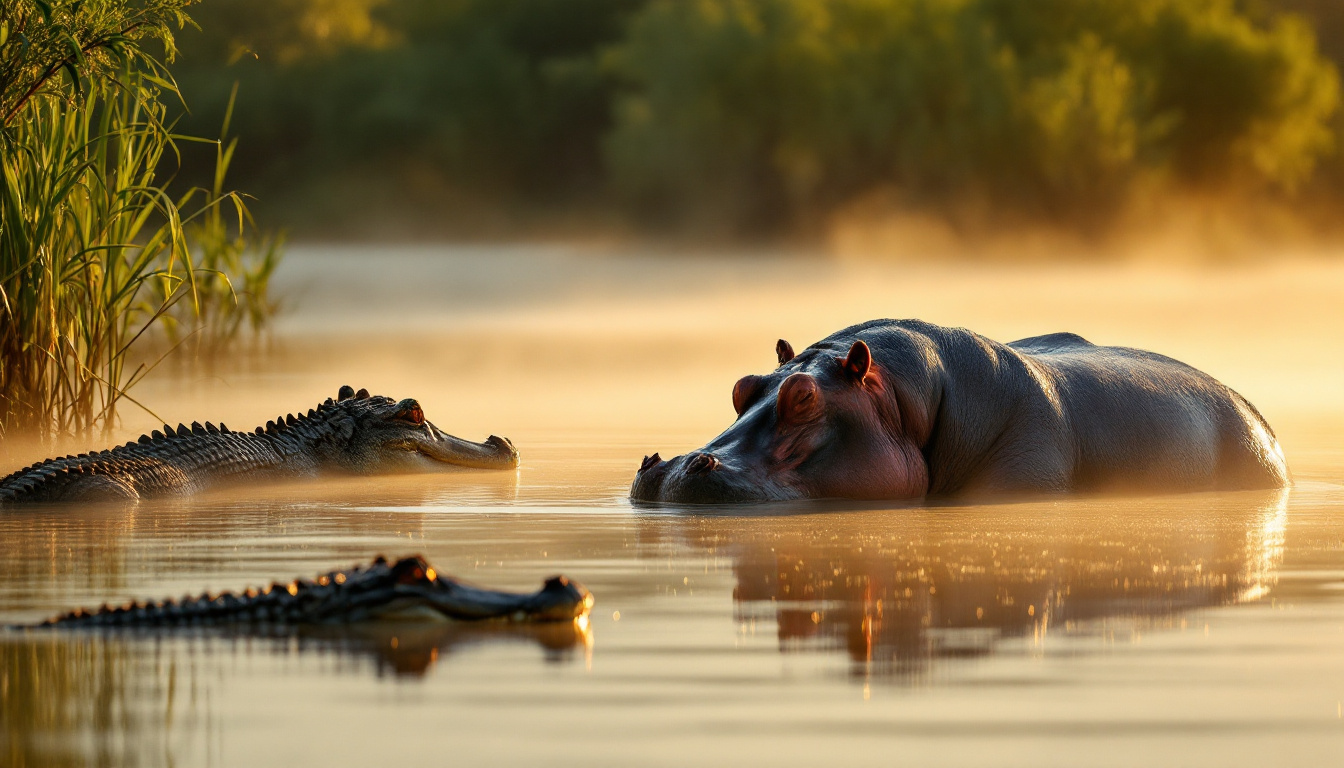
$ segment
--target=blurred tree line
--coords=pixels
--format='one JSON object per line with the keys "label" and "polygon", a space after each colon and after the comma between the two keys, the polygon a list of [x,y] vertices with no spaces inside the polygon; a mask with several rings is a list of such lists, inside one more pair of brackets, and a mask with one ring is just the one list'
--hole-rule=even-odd
{"label": "blurred tree line", "polygon": [[1344,164],[1338,160],[1340,82],[1332,57],[1344,55],[1344,4],[1332,0],[462,0],[214,0],[194,9],[202,32],[182,34],[176,77],[191,100],[187,126],[217,126],[234,82],[241,82],[234,130],[244,139],[233,172],[262,199],[258,207],[294,218],[301,232],[341,233],[380,214],[433,226],[470,227],[495,211],[615,209],[646,223],[742,234],[805,231],[860,196],[887,189],[920,206],[954,206],[970,197],[996,209],[1069,224],[1100,225],[1132,199],[1178,189],[1228,189],[1280,199],[1331,196],[1344,188]]}

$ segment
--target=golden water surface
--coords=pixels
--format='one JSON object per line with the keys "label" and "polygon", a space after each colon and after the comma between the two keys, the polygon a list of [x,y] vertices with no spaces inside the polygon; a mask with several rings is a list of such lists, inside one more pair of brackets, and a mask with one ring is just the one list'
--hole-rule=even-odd
{"label": "golden water surface", "polygon": [[[308,248],[295,249],[279,282],[289,304],[268,345],[215,364],[165,366],[136,393],[162,420],[226,422],[236,430],[312,406],[346,383],[398,398],[417,397],[434,423],[461,437],[510,436],[524,457],[518,472],[473,471],[232,489],[197,498],[132,506],[4,510],[0,520],[0,624],[30,622],[78,606],[260,585],[390,555],[421,552],[441,571],[493,586],[531,590],[555,572],[583,582],[598,598],[588,626],[507,628],[473,625],[408,625],[305,631],[281,636],[199,631],[0,632],[0,763],[7,765],[766,764],[773,765],[1335,765],[1344,757],[1344,263],[1300,260],[1217,269],[1156,265],[922,266],[769,255],[647,255],[558,248]],[[974,506],[808,505],[711,510],[631,508],[625,492],[644,453],[675,454],[703,443],[731,421],[730,386],[740,375],[771,370],[776,337],[801,347],[849,323],[885,315],[964,326],[1001,340],[1069,329],[1100,343],[1148,347],[1197,365],[1247,395],[1278,430],[1297,482],[1291,490],[1147,497],[1086,497]],[[4,445],[0,475],[39,457],[40,447]],[[149,415],[126,412],[121,439],[157,425]]]}

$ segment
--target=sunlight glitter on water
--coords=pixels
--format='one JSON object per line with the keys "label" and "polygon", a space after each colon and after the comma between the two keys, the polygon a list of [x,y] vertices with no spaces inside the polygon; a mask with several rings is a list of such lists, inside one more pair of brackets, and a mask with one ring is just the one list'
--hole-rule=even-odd
{"label": "sunlight glitter on water", "polygon": [[[465,250],[384,256],[379,272],[423,274],[406,297],[381,284],[367,303],[348,305],[363,271],[314,277],[271,352],[208,371],[181,369],[141,391],[170,421],[223,420],[238,428],[310,406],[345,383],[420,400],[435,424],[472,440],[493,433],[513,438],[524,458],[517,472],[462,472],[239,489],[127,508],[9,511],[0,516],[0,623],[31,622],[72,607],[289,581],[385,554],[423,553],[439,571],[500,588],[531,589],[558,572],[584,583],[597,597],[588,625],[538,628],[435,624],[264,635],[213,632],[0,634],[0,752],[7,764],[340,765],[402,760],[534,765],[577,754],[587,764],[852,764],[1136,765],[1328,765],[1344,746],[1339,702],[1344,699],[1344,410],[1342,268],[1326,264],[1245,268],[1206,275],[1157,267],[905,268],[754,259],[700,260],[687,267],[551,252],[510,252],[478,262],[454,285]],[[1064,499],[975,506],[809,505],[700,512],[631,507],[624,496],[642,454],[696,447],[732,420],[728,391],[737,376],[768,369],[778,335],[803,345],[848,322],[878,315],[913,316],[974,328],[1001,339],[1068,328],[1103,342],[1153,347],[1206,368],[1256,402],[1279,431],[1299,484],[1290,491]],[[288,284],[296,291],[327,259],[352,269],[370,254],[299,251]],[[152,423],[130,414],[128,435]]]}

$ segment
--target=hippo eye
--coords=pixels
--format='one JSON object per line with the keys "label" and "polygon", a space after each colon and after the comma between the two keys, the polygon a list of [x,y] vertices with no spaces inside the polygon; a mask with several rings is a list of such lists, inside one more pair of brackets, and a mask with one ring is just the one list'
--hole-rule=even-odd
{"label": "hippo eye", "polygon": [[821,392],[816,381],[812,376],[801,372],[790,375],[781,385],[778,396],[777,407],[779,418],[783,423],[796,424],[808,421],[820,415],[823,409]]}

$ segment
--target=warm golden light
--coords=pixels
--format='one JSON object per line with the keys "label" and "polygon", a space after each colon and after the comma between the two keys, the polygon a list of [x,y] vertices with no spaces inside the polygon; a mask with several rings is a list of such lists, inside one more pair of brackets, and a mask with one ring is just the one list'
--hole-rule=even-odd
{"label": "warm golden light", "polygon": [[[1344,396],[1344,2],[1334,0],[281,0],[0,0],[0,354],[0,476],[55,454],[93,455],[84,474],[48,473],[35,487],[128,494],[186,477],[192,496],[20,508],[0,491],[0,752],[16,765],[136,763],[196,765],[518,764],[856,765],[1329,764],[1344,737]],[[1238,392],[1258,451],[1284,454],[1296,485],[1283,491],[1121,489],[1000,496],[1015,479],[988,472],[980,495],[882,501],[891,463],[933,465],[939,483],[992,463],[1036,480],[1086,464],[1147,463],[1156,478],[1189,460],[1199,486],[1240,440],[1164,455],[1166,431],[1222,429],[1231,414],[1143,419],[1127,441],[1090,439],[1154,404],[1075,410],[1075,382],[997,345],[1057,331],[1174,357]],[[631,501],[634,476],[710,444],[695,476],[801,475],[830,462],[830,484],[799,489],[866,500],[682,506]],[[911,351],[808,348],[842,328],[879,318],[911,318],[981,334],[959,352],[939,340]],[[173,446],[123,489],[102,451],[157,431]],[[429,461],[435,428],[509,458],[501,471]],[[401,403],[387,424],[323,406],[346,386]],[[4,630],[84,607],[96,631]],[[232,442],[257,449],[201,453],[225,479],[195,481],[194,450]],[[814,381],[780,400],[777,372],[796,360]],[[508,609],[499,619],[457,620],[453,602]],[[353,434],[395,436],[392,447],[334,449]],[[174,48],[182,54],[135,77],[136,61]],[[813,408],[862,406],[825,429]],[[310,452],[309,408],[333,429]],[[760,441],[714,436],[755,422]],[[597,651],[595,597],[611,618]],[[972,347],[984,366],[945,365]]]}

